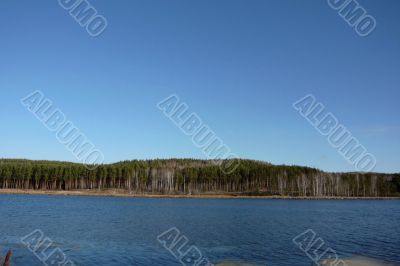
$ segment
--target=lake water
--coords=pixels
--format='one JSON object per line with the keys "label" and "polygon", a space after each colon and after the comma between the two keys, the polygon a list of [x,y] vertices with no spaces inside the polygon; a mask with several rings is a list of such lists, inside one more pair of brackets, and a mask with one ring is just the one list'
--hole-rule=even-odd
{"label": "lake water", "polygon": [[215,263],[227,260],[237,260],[273,266],[284,265],[292,266],[311,265],[311,259],[293,243],[292,239],[309,228],[325,241],[325,247],[330,247],[341,257],[361,255],[393,262],[400,262],[400,201],[371,201],[324,200],[316,201],[252,199],[154,199],[134,198],[50,196],[0,195],[0,255],[4,255],[9,248],[13,250],[13,265],[44,265],[41,261],[21,243],[20,238],[39,228],[53,243],[50,248],[60,248],[75,265],[160,265],[173,266],[182,264],[157,241],[157,236],[170,228],[175,227],[189,240],[188,246],[195,245],[204,257]]}

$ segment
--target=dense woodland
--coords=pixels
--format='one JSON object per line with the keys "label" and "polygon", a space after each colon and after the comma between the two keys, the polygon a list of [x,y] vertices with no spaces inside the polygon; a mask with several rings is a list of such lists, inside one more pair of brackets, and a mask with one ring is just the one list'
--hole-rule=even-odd
{"label": "dense woodland", "polygon": [[400,196],[400,174],[358,173],[328,173],[312,168],[295,166],[273,165],[264,162],[248,160],[240,160],[240,164],[232,173],[226,174],[221,170],[220,163],[228,165],[229,161],[216,162],[205,160],[181,159],[155,160],[138,160],[118,162],[114,164],[100,165],[92,171],[81,164],[64,162],[19,160],[2,159],[0,163],[0,189],[70,190],[85,189],[97,190],[112,189],[120,189],[135,193],[176,194],[223,193],[231,192],[252,195],[322,196],[348,196],[371,197]]}

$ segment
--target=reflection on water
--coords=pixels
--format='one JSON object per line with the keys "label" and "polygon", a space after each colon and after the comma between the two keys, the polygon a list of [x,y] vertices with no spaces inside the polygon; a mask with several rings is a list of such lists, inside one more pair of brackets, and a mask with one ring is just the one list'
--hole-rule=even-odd
{"label": "reflection on water", "polygon": [[247,262],[230,261],[224,261],[226,262],[222,262],[218,264],[215,265],[217,266],[265,266],[265,265],[249,263]]}
{"label": "reflection on water", "polygon": [[180,266],[180,262],[157,241],[157,236],[171,227],[177,227],[189,240],[188,246],[194,245],[200,250],[203,256],[213,263],[223,265],[247,265],[239,262],[246,262],[250,265],[287,266],[310,266],[312,262],[309,257],[292,242],[293,238],[308,229],[313,229],[340,258],[347,258],[359,254],[385,261],[400,262],[400,201],[324,201],[229,199],[157,199],[94,197],[36,196],[22,195],[0,195],[0,255],[5,255],[8,249],[13,249],[13,266],[39,266],[43,265],[35,256],[21,244],[20,239],[38,228],[77,265],[93,266],[97,265],[118,266],[124,265],[153,266]]}

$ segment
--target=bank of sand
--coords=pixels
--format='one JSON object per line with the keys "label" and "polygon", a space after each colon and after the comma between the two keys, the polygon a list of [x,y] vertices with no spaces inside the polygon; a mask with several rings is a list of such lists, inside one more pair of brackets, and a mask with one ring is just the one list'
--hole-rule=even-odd
{"label": "bank of sand", "polygon": [[[338,262],[340,261],[330,260],[323,260],[319,262],[319,265],[324,266],[336,265],[355,266],[398,266],[398,264],[393,264],[374,259],[366,257],[351,257],[353,258],[349,258],[343,259],[341,263]],[[262,264],[264,265],[259,264],[255,264],[247,262],[246,262],[225,261],[218,264],[215,264],[215,266],[268,266],[268,264]],[[310,265],[318,265],[316,264],[312,264],[310,261]]]}
{"label": "bank of sand", "polygon": [[[345,266],[398,266],[398,264],[394,264],[385,262],[370,258],[364,257],[353,257],[355,258],[346,259],[342,259],[345,264]],[[324,260],[319,262],[319,265],[323,266],[327,266],[334,265],[335,260]],[[342,265],[343,263],[336,262],[335,265]]]}
{"label": "bank of sand", "polygon": [[316,200],[330,200],[328,199],[336,200],[340,199],[347,200],[360,200],[358,199],[369,200],[373,199],[375,200],[379,199],[383,200],[394,199],[398,200],[400,197],[303,197],[281,196],[277,195],[271,196],[253,196],[245,195],[238,193],[217,193],[195,194],[187,195],[189,194],[165,194],[143,193],[136,193],[123,190],[110,189],[106,190],[71,190],[67,191],[55,190],[34,190],[30,189],[26,190],[20,189],[0,189],[0,194],[15,194],[38,195],[49,195],[72,196],[92,196],[115,197],[132,197],[155,198],[250,198],[273,199],[293,199]]}
{"label": "bank of sand", "polygon": [[[335,262],[335,260],[324,260],[320,262],[319,261],[319,265],[324,266],[336,265],[355,266],[399,266],[394,264],[393,264],[366,257],[354,257],[352,258],[344,259],[343,258],[342,263]],[[267,265],[263,264],[263,265],[244,262],[233,262],[228,261],[217,264],[215,265],[218,266],[268,266],[268,263]],[[311,264],[310,262],[310,265],[318,265],[316,264]]]}

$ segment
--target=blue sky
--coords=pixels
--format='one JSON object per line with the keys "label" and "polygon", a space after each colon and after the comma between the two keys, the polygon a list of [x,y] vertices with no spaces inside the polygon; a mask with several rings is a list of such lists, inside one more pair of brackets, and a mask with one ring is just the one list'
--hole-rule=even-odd
{"label": "blue sky", "polygon": [[2,0],[0,4],[0,88],[1,92],[0,117],[0,157],[77,161],[75,157],[30,113],[20,103],[20,99],[34,90],[40,90],[77,125],[104,154],[107,162],[129,159],[184,157],[205,158],[204,154],[156,107],[157,102],[174,93],[190,106],[236,154],[243,158],[262,160],[278,164],[292,164],[312,166],[331,171],[354,171],[354,166],[350,164],[303,118],[292,108],[292,103],[310,92],[350,130],[377,159],[376,171],[400,172],[400,127],[399,118],[400,74],[400,30],[399,2],[395,0],[378,1],[362,0],[358,2],[377,20],[377,28],[369,37],[361,37],[323,0],[298,1],[292,0],[225,0],[179,1],[175,0],[119,1],[93,0],[89,2],[109,21],[108,29],[100,36],[94,39],[54,0],[33,1],[25,0]]}

